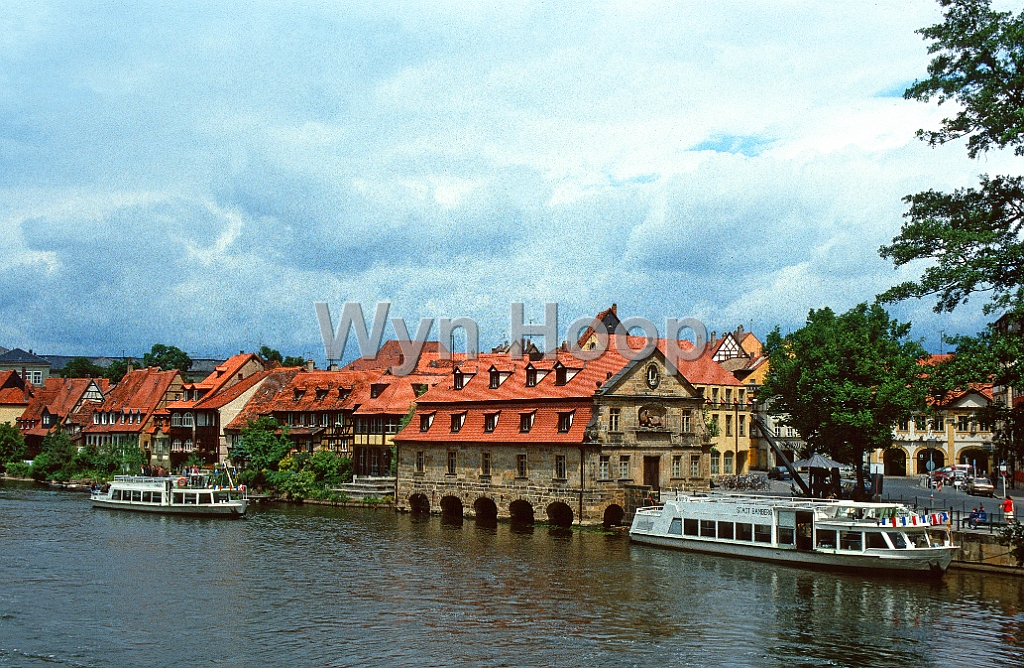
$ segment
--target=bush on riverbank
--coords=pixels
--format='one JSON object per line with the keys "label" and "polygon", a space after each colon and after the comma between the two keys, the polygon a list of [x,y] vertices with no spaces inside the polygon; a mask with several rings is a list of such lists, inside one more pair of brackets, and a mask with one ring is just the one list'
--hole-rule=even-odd
{"label": "bush on riverbank", "polygon": [[135,446],[106,445],[102,446],[88,445],[78,448],[65,432],[55,431],[44,437],[40,454],[36,456],[28,470],[28,475],[38,480],[56,480],[65,482],[72,479],[85,479],[97,481],[104,481],[116,474],[138,471],[145,463],[145,456],[141,449]]}
{"label": "bush on riverbank", "polygon": [[342,495],[329,491],[333,487],[352,480],[353,468],[351,459],[326,450],[319,450],[311,455],[307,453],[290,453],[291,443],[287,436],[287,428],[279,426],[272,417],[264,417],[250,422],[241,432],[240,444],[231,451],[232,460],[244,462],[247,468],[238,475],[238,482],[250,488],[261,487],[295,500],[307,499],[343,501]]}
{"label": "bush on riverbank", "polygon": [[20,475],[12,471],[11,467],[22,463],[20,460],[25,456],[25,445],[24,438],[19,429],[8,422],[0,423],[0,466],[7,472],[12,475]]}

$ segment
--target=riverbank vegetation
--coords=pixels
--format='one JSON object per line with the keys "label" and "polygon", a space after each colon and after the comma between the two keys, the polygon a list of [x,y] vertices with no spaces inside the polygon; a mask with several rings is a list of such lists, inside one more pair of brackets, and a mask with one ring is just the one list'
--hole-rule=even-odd
{"label": "riverbank vegetation", "polygon": [[5,474],[16,477],[29,477],[39,480],[49,480],[68,481],[74,479],[105,481],[114,475],[136,471],[145,463],[145,455],[139,447],[111,445],[77,447],[66,433],[58,431],[50,433],[43,439],[40,453],[29,463],[24,460],[25,454],[24,439],[16,428],[5,423],[0,425],[0,457]]}
{"label": "riverbank vegetation", "polygon": [[232,461],[243,464],[244,469],[238,476],[238,482],[251,488],[275,493],[289,499],[301,500],[306,499],[336,501],[346,501],[344,494],[332,491],[337,486],[352,480],[353,468],[351,459],[326,450],[319,450],[311,454],[302,452],[291,453],[292,444],[287,435],[287,426],[281,426],[271,417],[262,417],[249,423],[241,432],[240,442],[231,452]]}

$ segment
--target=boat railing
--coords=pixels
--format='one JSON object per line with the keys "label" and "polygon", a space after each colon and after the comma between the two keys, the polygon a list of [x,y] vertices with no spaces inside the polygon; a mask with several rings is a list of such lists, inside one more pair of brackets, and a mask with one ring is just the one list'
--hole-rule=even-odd
{"label": "boat railing", "polygon": [[175,478],[169,477],[139,476],[132,475],[114,475],[114,482],[139,483],[162,483],[168,480],[172,480]]}

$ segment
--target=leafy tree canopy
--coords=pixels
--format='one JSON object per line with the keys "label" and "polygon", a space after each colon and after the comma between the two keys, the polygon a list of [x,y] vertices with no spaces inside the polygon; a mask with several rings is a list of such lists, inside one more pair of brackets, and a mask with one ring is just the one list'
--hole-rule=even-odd
{"label": "leafy tree canopy", "polygon": [[304,358],[300,356],[284,356],[277,350],[265,345],[260,348],[259,354],[265,361],[275,361],[279,363],[284,367],[304,366],[305,362]]}
{"label": "leafy tree canopy", "polygon": [[90,361],[87,357],[75,357],[68,361],[60,371],[60,376],[64,378],[99,378],[104,377],[106,370]]}
{"label": "leafy tree canopy", "polygon": [[113,360],[104,372],[103,376],[115,384],[120,382],[127,373],[128,363],[124,360]]}
{"label": "leafy tree canopy", "polygon": [[[899,235],[879,252],[898,267],[919,260],[928,261],[919,280],[899,284],[878,297],[887,303],[909,298],[935,298],[935,312],[949,312],[975,295],[985,294],[985,314],[1004,312],[1002,324],[991,323],[977,336],[960,336],[946,339],[956,346],[957,356],[933,369],[931,381],[936,393],[973,383],[993,382],[1024,390],[1022,330],[1016,325],[1024,322],[1024,243],[1021,238],[1024,215],[1024,180],[1017,176],[981,176],[979,185],[944,193],[931,190],[906,197],[909,208]],[[928,50],[933,57],[925,80],[915,82],[905,93],[905,99],[956,103],[957,114],[943,120],[938,130],[918,130],[918,136],[933,146],[966,138],[968,154],[972,159],[989,150],[1012,147],[1016,155],[1024,155],[1024,13],[994,12],[990,0],[938,0],[943,9],[943,22],[919,31],[930,43]],[[1002,425],[996,436],[1001,455],[1012,461],[1024,457],[1024,442],[1011,437],[1024,422],[1020,409],[993,407],[988,418]]]}
{"label": "leafy tree canopy", "polygon": [[231,451],[231,458],[236,461],[245,461],[248,468],[258,471],[267,470],[277,470],[279,462],[287,456],[292,448],[284,427],[280,427],[273,417],[265,416],[249,422],[240,432],[240,443]]}
{"label": "leafy tree canopy", "polygon": [[0,423],[0,464],[19,459],[24,456],[25,449],[25,445],[23,436],[18,428],[9,422]]}
{"label": "leafy tree canopy", "polygon": [[810,312],[804,327],[783,337],[777,328],[767,336],[765,350],[770,370],[757,396],[784,424],[794,427],[806,441],[811,451],[823,453],[840,462],[857,465],[859,491],[863,492],[861,464],[864,450],[890,447],[892,439],[892,425],[927,407],[920,360],[927,355],[919,343],[906,340],[911,324],[894,321],[880,305],[861,304],[839,316],[828,308]]}
{"label": "leafy tree canopy", "polygon": [[190,369],[192,365],[192,361],[187,353],[174,346],[168,346],[161,344],[154,344],[150,352],[145,354],[142,361],[144,366],[155,366],[165,370],[169,370],[176,369],[184,373]]}

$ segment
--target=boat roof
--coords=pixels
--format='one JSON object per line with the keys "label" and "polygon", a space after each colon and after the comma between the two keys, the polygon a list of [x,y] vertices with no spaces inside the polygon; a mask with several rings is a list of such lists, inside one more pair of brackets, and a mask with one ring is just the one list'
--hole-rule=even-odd
{"label": "boat roof", "polygon": [[741,503],[767,505],[779,507],[807,508],[811,509],[827,507],[872,508],[884,508],[903,507],[903,505],[895,502],[878,503],[836,499],[816,499],[796,497],[786,497],[746,494],[697,494],[693,495],[677,494],[675,499],[667,499],[667,501],[690,502]]}

